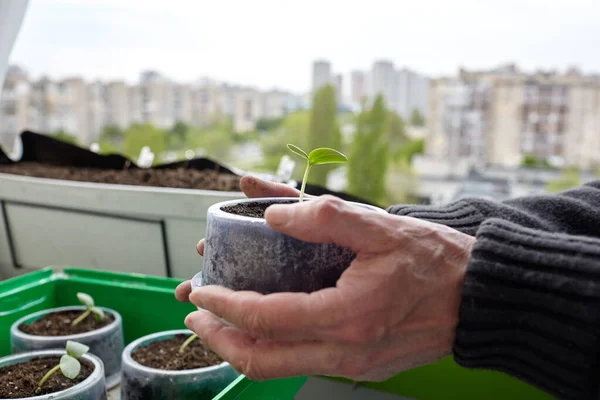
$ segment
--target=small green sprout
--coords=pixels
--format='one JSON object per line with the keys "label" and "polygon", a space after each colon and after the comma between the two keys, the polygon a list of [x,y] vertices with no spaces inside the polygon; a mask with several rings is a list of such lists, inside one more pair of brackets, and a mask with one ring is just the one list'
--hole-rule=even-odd
{"label": "small green sprout", "polygon": [[304,158],[307,162],[301,188],[299,201],[302,202],[303,200],[306,184],[311,167],[315,165],[338,163],[342,163],[348,161],[347,157],[339,151],[329,148],[318,148],[313,150],[308,154],[300,148],[292,144],[287,144],[287,147],[294,153]]}
{"label": "small green sprout", "polygon": [[72,326],[75,326],[85,319],[90,313],[93,314],[97,321],[103,321],[105,317],[103,310],[95,306],[93,298],[89,295],[84,293],[77,293],[77,297],[82,304],[88,308],[85,312],[72,322]]}
{"label": "small green sprout", "polygon": [[42,386],[56,371],[60,370],[64,376],[71,380],[76,378],[78,376],[81,369],[81,365],[78,359],[80,358],[89,351],[89,347],[80,343],[71,341],[67,341],[66,346],[66,354],[62,356],[58,365],[57,365],[47,372],[38,384],[38,391]]}
{"label": "small green sprout", "polygon": [[188,346],[191,343],[198,337],[196,334],[192,334],[181,346],[179,350],[179,352],[181,355]]}

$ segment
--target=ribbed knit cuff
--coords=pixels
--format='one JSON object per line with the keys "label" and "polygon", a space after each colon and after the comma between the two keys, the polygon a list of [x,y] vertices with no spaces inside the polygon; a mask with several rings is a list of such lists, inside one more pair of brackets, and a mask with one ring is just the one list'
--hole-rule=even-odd
{"label": "ribbed knit cuff", "polygon": [[476,240],[465,278],[454,352],[456,363],[468,368],[481,368],[505,372],[563,399],[598,399],[600,377],[600,240],[586,237],[565,235],[533,230],[497,219],[490,219],[481,224],[476,236]]}
{"label": "ribbed knit cuff", "polygon": [[429,221],[435,223],[442,224],[474,237],[481,223],[484,221],[485,217],[479,210],[469,203],[464,201],[459,201],[447,206],[423,206],[397,205],[389,207],[387,211],[392,214],[411,217]]}

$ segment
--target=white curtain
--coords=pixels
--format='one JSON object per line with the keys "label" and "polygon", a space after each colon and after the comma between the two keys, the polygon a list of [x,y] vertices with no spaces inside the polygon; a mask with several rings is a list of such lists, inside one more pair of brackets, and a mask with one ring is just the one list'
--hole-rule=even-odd
{"label": "white curtain", "polygon": [[24,18],[25,13],[28,6],[29,0],[0,0],[0,91],[3,85],[4,78],[10,54]]}

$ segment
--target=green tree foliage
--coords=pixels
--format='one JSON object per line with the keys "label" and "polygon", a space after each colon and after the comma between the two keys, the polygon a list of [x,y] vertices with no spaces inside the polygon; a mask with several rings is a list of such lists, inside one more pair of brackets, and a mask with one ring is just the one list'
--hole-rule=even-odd
{"label": "green tree foliage", "polygon": [[548,193],[554,193],[570,189],[581,185],[581,180],[580,171],[575,167],[568,167],[563,170],[559,178],[555,180],[549,181],[545,188]]}
{"label": "green tree foliage", "polygon": [[173,126],[167,133],[167,143],[169,149],[180,149],[185,145],[188,133],[190,128],[185,122],[177,121]]}
{"label": "green tree foliage", "polygon": [[181,139],[181,140],[185,140],[189,127],[186,123],[179,121],[174,124],[174,125],[169,132],[169,133],[174,135]]}
{"label": "green tree foliage", "polygon": [[109,141],[105,140],[100,140],[98,144],[99,144],[99,154],[105,155],[114,154],[120,154],[122,153],[120,149]]}
{"label": "green tree foliage", "polygon": [[155,155],[165,151],[167,148],[166,135],[165,131],[157,128],[150,124],[133,124],[124,132],[123,151],[123,155],[135,162],[136,162],[141,150],[144,146],[148,146]]}
{"label": "green tree foliage", "polygon": [[525,155],[522,160],[521,165],[525,167],[536,168],[552,168],[552,167],[549,162],[545,159],[539,158],[534,155]]}
{"label": "green tree foliage", "polygon": [[121,152],[120,149],[123,144],[124,137],[124,133],[122,129],[115,125],[108,125],[103,128],[99,138],[98,142],[100,149],[100,154],[117,154]]}
{"label": "green tree foliage", "polygon": [[102,142],[109,142],[116,146],[119,146],[123,143],[124,133],[122,129],[115,125],[106,125],[102,130],[99,141]]}
{"label": "green tree foliage", "polygon": [[425,125],[425,120],[423,116],[418,109],[414,109],[411,114],[410,119],[410,123],[412,126],[416,126],[421,127]]}
{"label": "green tree foliage", "polygon": [[[327,85],[317,91],[314,96],[312,107],[310,114],[310,123],[308,139],[305,148],[310,150],[322,147],[328,147],[337,149],[341,147],[341,135],[337,120],[337,113],[336,94],[333,86]],[[310,182],[318,185],[325,186],[327,182],[327,177],[330,171],[338,166],[333,165],[331,166],[323,166],[319,169],[314,171],[310,177]]]}
{"label": "green tree foliage", "polygon": [[[279,127],[266,133],[260,135],[259,141],[264,157],[263,163],[259,168],[265,171],[275,172],[283,155],[286,154],[286,147],[287,143],[295,143],[304,148],[307,148],[307,140],[310,127],[310,113],[307,111],[298,111],[286,116]],[[293,178],[302,179],[302,168],[296,168]]]}
{"label": "green tree foliage", "polygon": [[405,161],[411,164],[413,159],[415,155],[422,154],[424,153],[424,139],[415,139],[407,142],[395,150],[392,157],[396,161]]}
{"label": "green tree foliage", "polygon": [[412,169],[410,162],[406,158],[402,158],[391,161],[388,168],[387,187],[385,199],[383,204],[387,205],[392,204],[413,204],[417,202],[417,199],[414,194],[417,193],[418,185],[419,181],[417,176]]}
{"label": "green tree foliage", "polygon": [[189,128],[186,139],[186,147],[192,149],[201,148],[205,149],[208,157],[217,161],[227,161],[233,142],[233,128],[230,119],[222,119],[209,127],[203,128]]}
{"label": "green tree foliage", "polygon": [[389,111],[387,116],[386,123],[386,132],[391,149],[393,151],[406,143],[407,139],[406,128],[404,120],[394,111]]}
{"label": "green tree foliage", "polygon": [[283,118],[262,118],[257,121],[255,127],[257,131],[265,132],[267,131],[271,131],[279,127],[282,123],[283,122]]}
{"label": "green tree foliage", "polygon": [[364,110],[357,116],[356,130],[351,147],[348,166],[348,191],[353,194],[379,204],[384,198],[386,191],[386,174],[388,165],[389,151],[388,138],[386,134],[386,125],[388,114],[382,96],[377,96],[372,108]]}
{"label": "green tree foliage", "polygon": [[59,140],[66,143],[74,145],[79,145],[77,138],[73,135],[69,134],[63,130],[59,130],[51,135],[54,139]]}

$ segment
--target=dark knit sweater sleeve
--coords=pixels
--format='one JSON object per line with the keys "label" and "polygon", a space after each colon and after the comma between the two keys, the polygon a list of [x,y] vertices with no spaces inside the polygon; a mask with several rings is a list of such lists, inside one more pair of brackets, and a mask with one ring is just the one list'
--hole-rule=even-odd
{"label": "dark knit sweater sleeve", "polygon": [[[600,378],[600,239],[534,230],[498,219],[491,219],[484,222],[477,231],[476,240],[465,278],[454,352],[456,363],[469,368],[481,368],[506,372],[562,399],[598,399]],[[600,224],[594,227],[600,231]]]}
{"label": "dark knit sweater sleeve", "polygon": [[529,196],[503,202],[496,202],[477,199],[465,199],[444,207],[418,206],[394,206],[387,209],[390,213],[418,218],[445,225],[477,237],[465,277],[454,354],[457,363],[468,368],[480,368],[506,372],[562,399],[599,399],[600,367],[600,182],[594,182],[580,187],[553,195]]}
{"label": "dark knit sweater sleeve", "polygon": [[502,202],[497,202],[479,199],[464,199],[449,205],[441,207],[429,206],[397,205],[387,208],[388,212],[398,215],[414,217],[449,226],[467,234],[474,236],[482,222],[491,218],[497,218],[515,223],[523,226],[546,231],[588,236],[600,237],[600,184],[599,180],[577,188],[552,195],[527,196]]}

